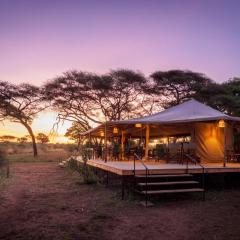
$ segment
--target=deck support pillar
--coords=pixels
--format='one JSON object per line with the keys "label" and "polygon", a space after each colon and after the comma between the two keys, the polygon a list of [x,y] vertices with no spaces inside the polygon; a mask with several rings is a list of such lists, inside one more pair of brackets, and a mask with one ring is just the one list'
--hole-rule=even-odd
{"label": "deck support pillar", "polygon": [[148,159],[148,154],[149,146],[149,142],[150,128],[148,123],[146,126],[146,133],[145,140],[146,138],[145,145],[145,161],[149,160]]}

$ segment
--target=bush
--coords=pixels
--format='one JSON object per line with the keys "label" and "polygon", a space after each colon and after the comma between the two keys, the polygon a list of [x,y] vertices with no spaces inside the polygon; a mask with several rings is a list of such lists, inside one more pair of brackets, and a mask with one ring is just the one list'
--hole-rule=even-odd
{"label": "bush", "polygon": [[69,167],[74,170],[79,172],[82,175],[84,183],[88,184],[92,184],[97,182],[97,178],[93,171],[92,170],[89,165],[87,165],[86,161],[81,162],[81,163],[77,161],[73,158],[71,158],[71,160],[69,162]]}
{"label": "bush", "polygon": [[78,150],[78,148],[76,144],[69,144],[67,145],[66,146],[66,150],[70,152],[71,153],[72,153]]}
{"label": "bush", "polygon": [[4,151],[0,149],[0,183],[2,180],[2,178],[9,177],[9,164],[7,160],[6,159]]}
{"label": "bush", "polygon": [[4,151],[1,149],[0,150],[0,166],[4,165],[4,164],[6,161],[6,159]]}

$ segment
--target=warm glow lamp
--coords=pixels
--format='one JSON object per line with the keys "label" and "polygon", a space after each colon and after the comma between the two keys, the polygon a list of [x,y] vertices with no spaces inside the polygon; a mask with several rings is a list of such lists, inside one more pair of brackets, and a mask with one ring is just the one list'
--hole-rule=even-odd
{"label": "warm glow lamp", "polygon": [[100,132],[100,136],[103,137],[104,137],[104,132]]}
{"label": "warm glow lamp", "polygon": [[116,127],[113,128],[113,133],[116,134],[118,134],[118,128]]}
{"label": "warm glow lamp", "polygon": [[141,128],[142,126],[142,124],[140,123],[136,123],[135,126],[137,128]]}
{"label": "warm glow lamp", "polygon": [[219,128],[224,128],[225,126],[225,124],[224,120],[219,120],[218,125]]}

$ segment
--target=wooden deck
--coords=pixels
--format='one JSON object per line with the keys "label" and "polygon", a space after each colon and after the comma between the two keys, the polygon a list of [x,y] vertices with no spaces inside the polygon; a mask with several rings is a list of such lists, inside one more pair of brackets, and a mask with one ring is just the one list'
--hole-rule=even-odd
{"label": "wooden deck", "polygon": [[[101,160],[88,160],[87,164],[94,167],[110,172],[120,175],[133,175],[133,170],[134,166],[133,161],[113,161],[105,162]],[[173,164],[167,163],[163,161],[157,162],[149,161],[145,163],[149,170],[149,174],[169,174],[186,173],[186,164]],[[208,164],[203,164],[205,168],[205,173],[227,173],[240,172],[240,163],[227,163],[227,167],[223,167],[223,163],[206,163]],[[199,165],[189,164],[188,173],[202,173],[202,169]],[[136,174],[145,174],[145,169],[140,162],[136,162]]]}

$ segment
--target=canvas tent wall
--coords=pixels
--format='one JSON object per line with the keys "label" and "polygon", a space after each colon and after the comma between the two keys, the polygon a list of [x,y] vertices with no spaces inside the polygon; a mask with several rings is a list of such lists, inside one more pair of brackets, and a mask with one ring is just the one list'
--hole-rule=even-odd
{"label": "canvas tent wall", "polygon": [[[199,122],[195,124],[195,138],[196,152],[197,154],[200,158],[202,162],[224,162],[224,155],[225,149],[228,150],[233,149],[233,128],[232,124],[228,123],[225,122],[225,128],[221,128],[218,126],[218,122]],[[224,145],[225,145],[226,143],[226,149]]]}

